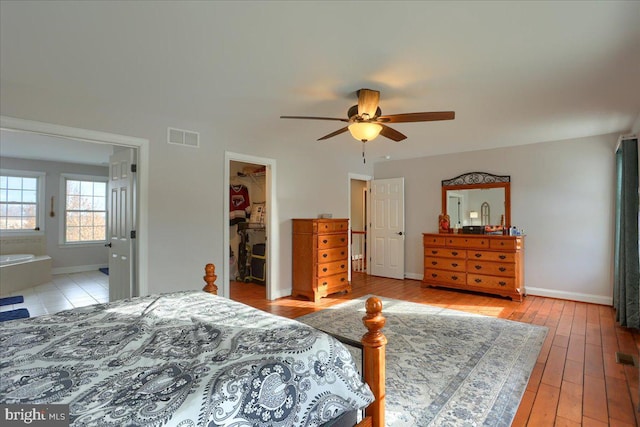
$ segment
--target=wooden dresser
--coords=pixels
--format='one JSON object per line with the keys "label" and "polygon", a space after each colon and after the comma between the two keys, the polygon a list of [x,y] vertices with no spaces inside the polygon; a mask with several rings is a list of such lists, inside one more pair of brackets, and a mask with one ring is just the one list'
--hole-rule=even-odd
{"label": "wooden dresser", "polygon": [[469,234],[431,234],[423,233],[424,267],[423,287],[434,286],[454,288],[495,294],[510,297],[515,301],[521,301],[525,294],[524,279],[524,236],[473,235]]}
{"label": "wooden dresser", "polygon": [[292,296],[304,296],[316,303],[321,298],[333,293],[352,290],[348,278],[348,219],[293,219],[293,287]]}

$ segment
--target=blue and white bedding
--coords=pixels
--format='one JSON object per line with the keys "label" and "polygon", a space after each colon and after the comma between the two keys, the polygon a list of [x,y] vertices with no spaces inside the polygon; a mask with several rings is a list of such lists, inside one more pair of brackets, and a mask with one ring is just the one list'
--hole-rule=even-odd
{"label": "blue and white bedding", "polygon": [[154,426],[319,426],[347,411],[365,407],[374,400],[370,390],[363,382],[348,350],[334,338],[299,322],[266,313],[243,304],[202,292],[181,292],[137,298],[71,310],[52,315],[4,323],[0,336],[0,403],[69,404],[72,426],[121,426],[125,425]]}

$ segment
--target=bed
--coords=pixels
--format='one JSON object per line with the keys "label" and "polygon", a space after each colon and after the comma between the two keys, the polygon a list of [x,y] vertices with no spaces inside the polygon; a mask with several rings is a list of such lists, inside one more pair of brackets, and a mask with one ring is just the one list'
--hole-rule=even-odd
{"label": "bed", "polygon": [[294,320],[276,316],[216,295],[215,266],[208,264],[205,268],[205,291],[190,291],[140,297],[65,311],[52,315],[5,322],[0,333],[0,404],[69,404],[69,421],[74,426],[291,426],[340,426],[357,411],[366,407],[366,416],[357,426],[384,426],[384,348],[386,339],[380,330],[384,324],[380,301],[374,298],[367,301],[367,314],[362,320],[369,331],[363,336],[365,381],[361,377],[349,351],[335,338]]}

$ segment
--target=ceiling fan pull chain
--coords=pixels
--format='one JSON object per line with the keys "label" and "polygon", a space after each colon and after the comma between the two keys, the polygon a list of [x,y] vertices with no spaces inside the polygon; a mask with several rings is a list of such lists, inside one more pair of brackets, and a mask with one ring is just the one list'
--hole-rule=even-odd
{"label": "ceiling fan pull chain", "polygon": [[362,150],[363,164],[366,164],[365,151],[365,143],[363,140],[362,146]]}

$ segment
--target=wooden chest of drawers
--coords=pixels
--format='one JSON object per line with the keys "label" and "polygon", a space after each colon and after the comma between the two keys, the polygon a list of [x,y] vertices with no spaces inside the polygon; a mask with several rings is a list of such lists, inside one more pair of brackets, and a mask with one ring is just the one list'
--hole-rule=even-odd
{"label": "wooden chest of drawers", "polygon": [[333,293],[352,290],[348,278],[348,219],[293,219],[293,273],[293,296],[303,296],[315,302],[321,298]]}
{"label": "wooden chest of drawers", "polygon": [[423,233],[424,265],[423,287],[430,286],[438,286],[490,293],[509,297],[520,302],[525,294],[524,279],[524,236],[505,236],[483,235],[453,234],[431,234]]}

